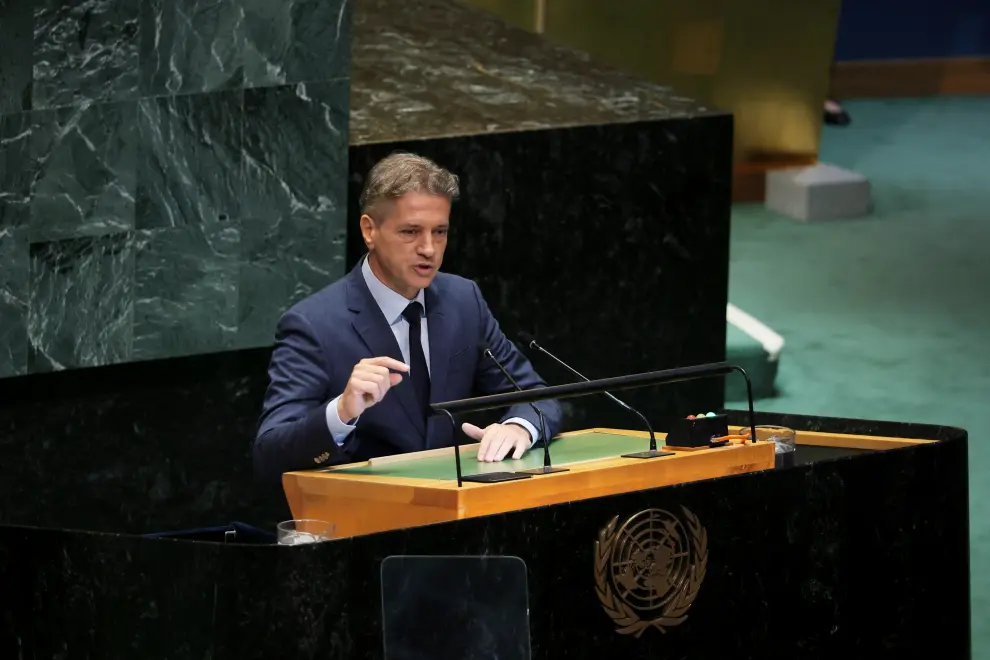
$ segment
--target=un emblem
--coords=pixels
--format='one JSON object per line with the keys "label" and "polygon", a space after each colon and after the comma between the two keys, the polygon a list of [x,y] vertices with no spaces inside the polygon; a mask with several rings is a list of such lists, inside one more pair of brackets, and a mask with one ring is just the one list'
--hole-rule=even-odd
{"label": "un emblem", "polygon": [[619,527],[617,515],[600,532],[595,547],[595,576],[596,592],[606,612],[617,626],[619,634],[631,634],[638,638],[647,628],[656,627],[662,632],[683,622],[700,589],[707,567],[707,533],[693,513],[682,506],[683,519],[661,509],[648,509],[631,516]]}

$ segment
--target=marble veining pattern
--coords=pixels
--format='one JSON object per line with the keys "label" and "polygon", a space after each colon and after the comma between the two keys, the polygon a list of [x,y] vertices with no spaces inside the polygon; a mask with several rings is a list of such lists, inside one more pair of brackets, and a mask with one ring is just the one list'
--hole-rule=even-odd
{"label": "marble veining pattern", "polygon": [[297,300],[320,289],[345,271],[347,180],[341,173],[346,171],[348,113],[337,102],[347,91],[340,81],[247,90],[245,94],[245,216],[241,224],[243,260],[238,318],[239,328],[238,347],[270,343],[280,300]]}
{"label": "marble veining pattern", "polygon": [[640,80],[590,61],[586,55],[550,44],[539,37],[508,26],[494,16],[449,0],[417,0],[409,3],[392,0],[361,0],[354,19],[351,116],[351,144],[548,128],[553,127],[667,119],[708,113],[707,109],[665,87]]}
{"label": "marble veining pattern", "polygon": [[31,141],[31,240],[37,242],[122,232],[133,228],[137,146],[134,102],[98,104],[87,101],[77,106],[33,112]]}
{"label": "marble veining pattern", "polygon": [[30,219],[31,155],[31,118],[29,113],[17,113],[4,116],[0,114],[0,228],[26,227]]}
{"label": "marble veining pattern", "polygon": [[138,176],[136,228],[180,227],[200,225],[210,227],[239,218],[241,200],[244,193],[242,174],[243,132],[243,92],[237,91],[198,95],[145,98],[139,103],[137,128],[140,135],[141,157],[137,165]]}
{"label": "marble veining pattern", "polygon": [[0,319],[4,320],[0,324],[0,377],[19,375],[27,372],[27,318],[30,272],[27,233],[25,229],[13,228],[0,226]]}
{"label": "marble veining pattern", "polygon": [[281,85],[347,78],[350,74],[350,32],[352,10],[355,0],[337,0],[316,2],[312,0],[239,0],[243,11],[244,46],[243,61],[245,84],[250,87]]}
{"label": "marble veining pattern", "polygon": [[138,84],[138,24],[140,0],[34,0],[34,24],[33,109],[75,104],[84,101],[106,102],[137,98]]}
{"label": "marble veining pattern", "polygon": [[348,114],[339,104],[340,98],[346,94],[346,84],[340,81],[252,89],[245,92],[245,155],[244,170],[246,202],[252,213],[278,217],[311,217],[317,214],[330,212],[343,205],[346,182],[339,168],[346,163]]}
{"label": "marble veining pattern", "polygon": [[132,352],[133,264],[133,244],[127,232],[102,236],[32,244],[30,250],[31,285],[28,322],[29,348],[28,365],[31,372],[59,370],[66,368],[110,364],[130,359]]}
{"label": "marble veining pattern", "polygon": [[134,359],[178,356],[191,352],[199,353],[229,349],[237,333],[238,258],[240,230],[232,224],[218,224],[205,231],[201,226],[188,226],[140,231],[137,236],[135,262]]}
{"label": "marble veining pattern", "polygon": [[0,0],[0,255],[0,376],[271,345],[277,315],[300,297],[331,282],[344,272],[351,0]]}
{"label": "marble veining pattern", "polygon": [[157,96],[240,88],[243,82],[242,52],[244,11],[242,2],[234,0],[144,0],[141,4],[140,41],[141,66],[140,71],[140,90],[142,96]]}

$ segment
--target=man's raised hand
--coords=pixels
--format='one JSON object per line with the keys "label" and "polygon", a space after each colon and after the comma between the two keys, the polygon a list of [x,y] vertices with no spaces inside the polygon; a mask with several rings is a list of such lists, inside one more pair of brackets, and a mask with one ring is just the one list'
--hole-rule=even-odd
{"label": "man's raised hand", "polygon": [[393,371],[408,372],[410,368],[404,363],[389,357],[364,358],[355,366],[344,390],[337,403],[337,411],[340,419],[347,424],[358,417],[366,410],[382,400],[390,388],[400,383],[403,377],[401,373],[393,373]]}

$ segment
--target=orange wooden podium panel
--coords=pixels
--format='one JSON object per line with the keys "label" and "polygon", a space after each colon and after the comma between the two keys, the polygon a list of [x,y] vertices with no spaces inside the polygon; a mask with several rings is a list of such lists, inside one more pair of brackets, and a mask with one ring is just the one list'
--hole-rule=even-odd
{"label": "orange wooden podium panel", "polygon": [[[322,519],[334,525],[336,538],[352,536],[561,503],[774,468],[774,444],[762,442],[686,451],[669,449],[674,455],[649,459],[624,458],[620,454],[647,450],[647,441],[642,432],[605,429],[593,429],[562,434],[551,445],[554,467],[566,467],[567,471],[500,483],[467,483],[457,486],[453,447],[387,457],[315,471],[290,472],[283,476],[284,488],[294,519]],[[476,458],[477,444],[461,446],[462,475],[480,472],[511,471],[543,466],[543,455],[540,447],[527,453],[522,460],[480,464]]]}

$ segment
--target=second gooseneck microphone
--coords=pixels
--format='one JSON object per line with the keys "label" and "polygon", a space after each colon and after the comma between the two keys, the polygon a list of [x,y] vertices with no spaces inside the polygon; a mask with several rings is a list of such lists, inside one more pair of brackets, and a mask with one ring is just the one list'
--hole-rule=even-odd
{"label": "second gooseneck microphone", "polygon": [[[646,417],[641,413],[609,392],[603,392],[607,397],[622,407],[638,416],[643,422],[648,430],[650,438],[649,451],[622,455],[627,457],[640,458],[651,458],[670,455],[671,452],[658,451],[654,430]],[[568,370],[582,380],[587,381],[591,380],[547,350],[538,343],[533,335],[526,332],[519,332],[518,336],[528,347],[544,354]]]}

